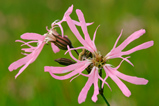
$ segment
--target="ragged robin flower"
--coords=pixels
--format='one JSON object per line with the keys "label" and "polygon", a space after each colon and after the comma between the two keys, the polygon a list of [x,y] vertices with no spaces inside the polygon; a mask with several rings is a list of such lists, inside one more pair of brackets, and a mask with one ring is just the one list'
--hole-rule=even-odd
{"label": "ragged robin flower", "polygon": [[[20,49],[24,51],[27,52],[27,53],[21,53],[27,56],[25,56],[25,57],[18,60],[14,62],[8,67],[9,71],[11,71],[15,70],[20,67],[23,66],[19,71],[17,75],[14,77],[17,78],[17,76],[23,72],[28,66],[30,64],[35,61],[38,56],[42,50],[45,44],[48,44],[48,42],[51,42],[51,46],[53,51],[55,52],[53,53],[56,53],[60,51],[60,49],[67,50],[67,45],[69,45],[69,47],[72,47],[72,45],[70,41],[67,37],[68,36],[63,36],[63,37],[55,31],[54,27],[49,30],[48,31],[46,34],[42,35],[35,33],[25,33],[22,35],[21,36],[22,39],[27,40],[32,40],[28,42],[25,42],[21,40],[16,40],[16,42],[19,42],[24,43],[20,46],[26,45],[30,48],[24,48]],[[31,43],[37,43],[37,46],[32,46]],[[30,51],[30,54],[26,54],[29,53]]]}
{"label": "ragged robin flower", "polygon": [[[137,31],[132,34],[124,41],[117,47],[116,46],[118,41],[122,34],[122,31],[115,43],[114,47],[113,48],[107,55],[103,56],[100,53],[97,49],[94,42],[95,42],[96,32],[96,30],[94,34],[93,39],[92,41],[87,30],[87,24],[85,21],[84,16],[80,9],[75,10],[79,20],[79,21],[78,25],[75,23],[73,19],[71,19],[70,14],[72,11],[68,14],[65,14],[63,20],[65,20],[72,32],[80,42],[83,46],[76,48],[70,48],[68,45],[68,51],[72,59],[76,61],[76,63],[69,65],[65,67],[61,67],[45,66],[44,68],[45,72],[49,72],[53,78],[61,80],[67,79],[73,77],[71,80],[75,78],[80,75],[82,75],[86,77],[88,77],[88,79],[85,85],[81,91],[78,97],[78,102],[81,103],[85,101],[88,92],[91,86],[94,85],[94,92],[92,98],[93,101],[96,102],[98,98],[97,97],[98,93],[99,95],[98,79],[102,81],[102,83],[103,83],[101,87],[103,88],[104,84],[108,85],[109,89],[110,87],[106,81],[109,76],[113,81],[114,81],[125,96],[129,97],[131,94],[130,90],[127,87],[120,79],[122,79],[133,84],[140,85],[144,85],[148,83],[148,80],[147,80],[143,78],[139,78],[134,76],[130,76],[123,74],[117,70],[120,66],[121,64],[124,60],[133,65],[133,64],[127,59],[131,57],[123,57],[124,55],[128,55],[136,51],[148,48],[152,46],[153,45],[153,41],[149,41],[135,47],[129,50],[125,51],[122,50],[130,43],[141,36],[145,33],[144,29]],[[108,64],[108,60],[114,58],[121,58],[122,60],[118,66],[114,68],[111,64]],[[71,52],[71,50],[75,50],[73,49],[83,49],[83,51],[79,54],[79,58],[78,59],[73,56]],[[81,35],[75,25],[80,26],[83,32],[84,35],[84,39]],[[103,68],[106,75],[104,79],[99,74]],[[83,72],[86,68],[88,74],[84,74]],[[65,72],[65,75],[61,76],[62,75],[58,76],[57,74],[64,74]],[[61,21],[60,23],[57,25],[61,25]],[[68,9],[72,8],[72,6]],[[63,28],[62,31],[63,33]]]}

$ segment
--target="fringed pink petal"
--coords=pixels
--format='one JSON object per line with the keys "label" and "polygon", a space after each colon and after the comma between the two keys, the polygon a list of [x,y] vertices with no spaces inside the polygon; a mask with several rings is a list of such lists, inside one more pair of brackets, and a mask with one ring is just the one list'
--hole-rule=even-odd
{"label": "fringed pink petal", "polygon": [[[86,24],[83,13],[81,12],[81,10],[78,9],[76,10],[76,13],[81,24],[81,27],[84,34],[84,37],[85,37],[85,42],[87,43],[87,46],[85,45],[88,48],[92,49],[92,51],[97,51],[96,46],[94,45],[94,42],[92,42],[92,40],[91,40],[87,30],[87,26]],[[88,47],[87,46],[88,46]]]}
{"label": "fringed pink petal", "polygon": [[120,78],[128,82],[138,85],[146,85],[148,82],[149,81],[143,78],[140,78],[132,76],[129,76],[119,72],[119,71],[116,70],[115,72],[112,72]]}
{"label": "fringed pink petal", "polygon": [[91,64],[87,62],[89,61],[81,61],[83,62],[78,62],[74,64],[68,65],[70,66],[62,67],[57,67],[49,66],[45,66],[44,69],[45,72],[49,72],[53,73],[58,74],[66,73],[76,69],[77,68],[79,68],[83,66],[84,65],[89,64],[87,65]]}
{"label": "fringed pink petal", "polygon": [[72,82],[72,80],[73,80],[79,76],[81,74],[79,74],[75,76],[69,81]]}
{"label": "fringed pink petal", "polygon": [[66,15],[70,15],[72,13],[73,9],[73,5],[71,5],[64,14],[64,17]]}
{"label": "fringed pink petal", "polygon": [[54,53],[56,53],[60,51],[60,49],[53,43],[51,43],[51,46]]}
{"label": "fringed pink petal", "polygon": [[30,47],[31,48],[33,48],[33,46],[29,45],[28,42],[25,42],[21,40],[17,40],[14,42],[18,42],[25,43],[20,46],[26,45]]}
{"label": "fringed pink petal", "polygon": [[133,66],[134,66],[127,58],[119,57],[126,61]]}
{"label": "fringed pink petal", "polygon": [[31,59],[31,55],[29,55],[25,57],[18,60],[14,62],[8,67],[9,71],[11,71],[15,70],[23,65],[28,61]]}
{"label": "fringed pink petal", "polygon": [[37,48],[35,49],[37,50],[35,50],[30,54],[27,56],[30,57],[28,56],[32,57],[28,59],[30,60],[26,62],[28,63],[24,63],[26,64],[20,69],[18,73],[15,77],[16,79],[17,77],[18,76],[26,69],[28,65],[35,61],[36,57],[37,58],[41,51],[45,43],[39,42],[39,44]]}
{"label": "fringed pink petal", "polygon": [[65,17],[67,18],[67,23],[73,33],[76,37],[83,45],[87,45],[87,44],[82,37],[78,31],[75,25],[72,20],[69,16]]}
{"label": "fringed pink petal", "polygon": [[75,70],[71,70],[73,71],[63,76],[59,76],[53,74],[55,73],[50,72],[51,76],[56,79],[63,80],[70,78],[76,75],[77,74],[82,73],[80,72],[84,71],[84,69],[88,67],[89,64],[88,63],[84,64],[83,65],[83,66],[78,67],[80,66],[76,67],[76,69]]}
{"label": "fringed pink petal", "polygon": [[39,42],[39,44],[37,48],[30,54],[29,54],[25,57],[16,61],[17,62],[13,62],[8,68],[11,72],[12,71],[22,66],[23,65],[24,65],[19,71],[17,75],[14,77],[17,78],[17,76],[23,72],[27,66],[33,62],[34,60],[35,62],[35,60],[38,56],[42,49],[45,43],[43,43],[41,42],[43,41]]}
{"label": "fringed pink petal", "polygon": [[95,31],[93,37],[93,41],[94,45],[95,45],[94,41],[95,43],[96,33],[100,25],[99,24]]}
{"label": "fringed pink petal", "polygon": [[114,75],[110,75],[110,77],[117,85],[125,96],[129,97],[131,94],[130,90],[126,87],[126,86],[119,78]]}
{"label": "fringed pink petal", "polygon": [[98,80],[98,74],[99,76],[98,72],[98,68],[96,68],[93,73],[94,75],[93,74],[94,80],[93,84],[94,82],[94,93],[92,97],[92,101],[96,102],[98,100],[97,96],[99,93]]}
{"label": "fringed pink petal", "polygon": [[122,51],[122,55],[128,55],[136,51],[149,48],[149,47],[153,46],[154,42],[155,41],[150,41],[146,42],[131,49],[127,51],[123,52]]}
{"label": "fringed pink petal", "polygon": [[33,52],[35,48],[22,48],[21,50],[25,51],[26,52]]}
{"label": "fringed pink petal", "polygon": [[75,69],[79,64],[76,63],[65,67],[57,67],[49,66],[45,66],[44,69],[45,72],[49,72],[59,74],[66,73],[71,71]]}
{"label": "fringed pink petal", "polygon": [[144,29],[140,29],[142,30],[137,31],[132,34],[121,44],[116,48],[116,51],[121,51],[130,43],[136,39],[137,39],[145,33],[145,30]]}
{"label": "fringed pink petal", "polygon": [[25,33],[22,35],[21,36],[22,39],[33,40],[43,40],[45,37],[39,34],[35,33]]}
{"label": "fringed pink petal", "polygon": [[70,73],[63,76],[58,76],[50,72],[50,75],[54,78],[60,80],[64,80],[72,77],[77,74],[79,73],[76,71],[74,71]]}
{"label": "fringed pink petal", "polygon": [[112,91],[111,87],[109,85],[106,81],[106,80],[108,77],[108,75],[106,75],[105,79],[102,79],[99,75],[98,77],[102,82],[102,86],[101,86],[103,89],[104,85],[105,83],[110,89]]}
{"label": "fringed pink petal", "polygon": [[113,47],[113,50],[115,48],[122,34],[123,30],[124,29],[122,29],[120,34],[115,43]]}
{"label": "fringed pink petal", "polygon": [[76,12],[77,15],[80,22],[83,33],[84,33],[85,39],[87,42],[92,42],[88,33],[86,24],[83,13],[82,14],[81,10],[77,9]]}
{"label": "fringed pink petal", "polygon": [[[61,24],[62,23],[56,23],[59,27],[61,31],[62,37],[64,37],[64,33],[63,28]],[[62,20],[61,22],[63,22]]]}
{"label": "fringed pink petal", "polygon": [[29,54],[21,52],[21,54],[26,55],[26,56],[29,55]]}
{"label": "fringed pink petal", "polygon": [[124,60],[125,59],[130,58],[130,56],[129,56],[125,58],[124,58],[117,67],[113,68],[117,70],[120,66]]}
{"label": "fringed pink petal", "polygon": [[[73,20],[72,20],[75,25],[80,26],[81,26],[80,22]],[[92,25],[94,22],[90,23],[86,23],[86,26]]]}
{"label": "fringed pink petal", "polygon": [[109,67],[104,67],[104,69],[108,75],[117,85],[125,96],[129,97],[131,94],[130,90],[126,87],[126,85],[112,72],[114,71],[113,68]]}
{"label": "fringed pink petal", "polygon": [[28,42],[21,45],[21,46],[25,45],[29,45],[29,43],[37,43],[39,41],[30,41]]}
{"label": "fringed pink petal", "polygon": [[73,9],[73,5],[71,5],[64,14],[63,19],[61,21],[57,22],[57,20],[50,25],[53,27],[56,25],[58,25],[59,26],[61,30],[62,36],[64,36],[64,33],[63,28],[61,24],[62,22],[66,21],[66,16],[70,15],[72,13]]}
{"label": "fringed pink petal", "polygon": [[82,90],[79,95],[78,98],[78,100],[79,104],[80,104],[85,101],[88,91],[90,88],[92,84],[92,81],[90,81],[94,79],[92,77],[91,79],[89,78],[85,85],[82,89]]}
{"label": "fringed pink petal", "polygon": [[16,75],[15,78],[16,78],[27,68],[30,63],[32,63],[32,59],[28,61],[19,71]]}
{"label": "fringed pink petal", "polygon": [[73,60],[74,59],[76,62],[80,61],[78,60],[74,57],[69,49],[70,49],[68,45],[67,46],[69,54]]}
{"label": "fringed pink petal", "polygon": [[[142,29],[138,31],[137,31],[132,34],[122,43],[117,47],[116,46],[119,39],[122,33],[122,30],[121,33],[115,43],[115,44],[113,48],[105,57],[109,57],[107,59],[117,58],[120,57],[121,59],[122,55],[127,55],[132,53],[138,50],[145,49],[153,45],[153,41],[150,41],[140,45],[130,50],[123,52],[122,51],[127,45],[136,39],[137,39],[145,33],[145,31],[146,30]],[[130,63],[132,65],[130,61],[127,59],[125,60]]]}
{"label": "fringed pink petal", "polygon": [[95,68],[94,66],[93,69],[92,69],[89,77],[88,80],[85,85],[82,89],[78,97],[78,102],[80,103],[84,102],[87,96],[87,94],[92,84],[93,84],[94,78],[91,74],[94,72]]}
{"label": "fringed pink petal", "polygon": [[93,52],[95,51],[91,49],[93,48],[88,45],[88,44],[82,37],[78,31],[75,25],[72,21],[70,17],[69,16],[65,18],[67,18],[67,23],[71,30],[79,41],[83,44],[86,49],[92,52]]}
{"label": "fringed pink petal", "polygon": [[82,49],[87,49],[84,47],[78,47],[76,48],[68,48],[70,49],[66,51],[65,53],[66,55],[69,51],[73,50]]}

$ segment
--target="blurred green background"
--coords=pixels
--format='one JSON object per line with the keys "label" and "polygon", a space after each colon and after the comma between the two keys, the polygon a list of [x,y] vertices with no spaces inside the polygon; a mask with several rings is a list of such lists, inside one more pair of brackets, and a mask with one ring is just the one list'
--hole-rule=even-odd
{"label": "blurred green background", "polygon": [[[111,92],[107,86],[104,87],[104,95],[112,106],[157,106],[159,91],[159,72],[158,67],[159,51],[158,47],[159,43],[159,0],[86,0],[1,0],[0,3],[0,65],[1,72],[0,77],[0,106],[37,106],[50,106],[48,105],[57,106],[73,106],[77,105],[88,106],[88,105],[95,106],[106,106],[104,101],[99,94],[97,103],[92,102],[91,97],[93,94],[93,85],[88,93],[86,101],[82,104],[78,104],[78,96],[81,90],[84,86],[87,80],[87,78],[80,76],[71,82],[68,80],[61,81],[53,78],[48,73],[44,72],[44,66],[60,66],[54,62],[54,59],[62,57],[70,57],[67,55],[63,56],[64,51],[54,54],[51,49],[50,45],[46,45],[35,62],[29,65],[21,75],[16,80],[14,77],[18,72],[20,68],[9,73],[8,67],[11,63],[25,56],[21,55],[21,43],[15,43],[15,40],[20,39],[20,35],[26,32],[33,32],[41,34],[46,33],[46,26],[50,27],[51,23],[57,19],[62,19],[64,13],[70,5],[74,4],[74,10],[71,16],[74,19],[78,19],[75,13],[75,9],[81,9],[85,16],[86,22],[94,22],[94,24],[88,28],[91,38],[98,24],[101,24],[97,32],[96,41],[96,45],[103,55],[109,52],[112,48],[116,39],[120,33],[121,29],[123,29],[123,35],[120,40],[120,43],[133,32],[142,28],[146,29],[146,33],[141,37],[130,44],[125,50],[136,46],[147,41],[152,40],[155,42],[154,46],[145,50],[138,51],[130,55],[131,56],[130,61],[135,65],[133,67],[125,61],[118,70],[121,72],[133,76],[145,78],[149,80],[148,84],[143,86],[141,85],[136,85],[123,81],[130,90],[132,94],[129,98],[125,97],[115,83],[109,78],[108,82],[113,90]],[[67,24],[63,24],[64,26],[65,33],[70,39],[75,47],[81,46],[68,27]],[[115,66],[117,66],[121,60],[119,59],[115,59],[110,61]]]}

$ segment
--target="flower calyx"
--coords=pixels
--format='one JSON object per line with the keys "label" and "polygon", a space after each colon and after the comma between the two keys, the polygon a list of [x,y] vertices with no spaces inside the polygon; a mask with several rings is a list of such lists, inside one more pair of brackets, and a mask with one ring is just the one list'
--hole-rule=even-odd
{"label": "flower calyx", "polygon": [[69,59],[65,58],[57,58],[59,59],[55,59],[55,61],[62,65],[63,65],[67,66],[75,63],[77,63]]}
{"label": "flower calyx", "polygon": [[67,46],[68,44],[70,48],[73,48],[71,41],[69,40],[67,36],[63,36],[58,33],[55,29],[50,29],[49,32],[44,36],[46,36],[45,41],[46,43],[50,42],[54,43],[57,47],[63,50],[67,50]]}

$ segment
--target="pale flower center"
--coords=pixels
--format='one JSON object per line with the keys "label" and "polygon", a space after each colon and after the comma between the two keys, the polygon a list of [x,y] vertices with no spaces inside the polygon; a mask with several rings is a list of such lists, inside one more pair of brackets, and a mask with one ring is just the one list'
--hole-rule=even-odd
{"label": "pale flower center", "polygon": [[92,62],[90,66],[88,67],[91,68],[94,66],[98,67],[100,70],[103,66],[104,65],[105,65],[107,60],[105,60],[107,59],[103,57],[100,53],[101,52],[92,53],[84,49],[83,50],[79,55],[79,60],[86,60],[87,59],[91,61]]}
{"label": "pale flower center", "polygon": [[55,31],[54,30],[50,30],[48,33],[44,34],[45,38],[45,40],[44,40],[46,43],[54,41],[56,41],[56,39],[54,35]]}

